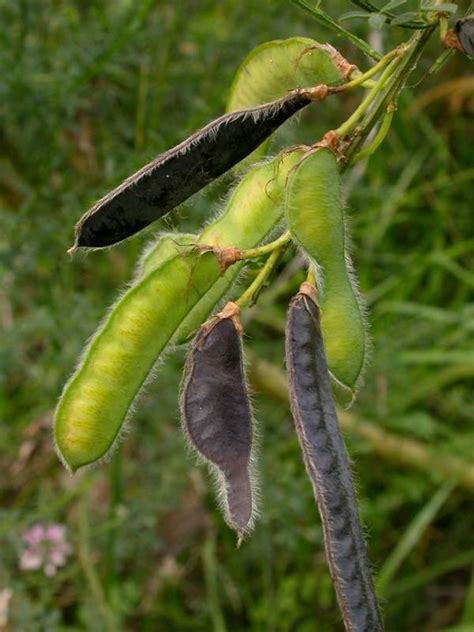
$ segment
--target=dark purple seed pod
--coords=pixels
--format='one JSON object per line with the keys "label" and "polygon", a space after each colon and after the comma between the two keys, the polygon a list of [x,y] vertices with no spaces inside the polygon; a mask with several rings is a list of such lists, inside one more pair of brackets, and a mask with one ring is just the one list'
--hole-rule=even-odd
{"label": "dark purple seed pod", "polygon": [[469,16],[465,18],[457,21],[455,30],[462,48],[466,55],[474,58],[474,16]]}
{"label": "dark purple seed pod", "polygon": [[310,283],[303,283],[299,292],[290,303],[286,332],[286,358],[291,409],[307,472],[312,484],[323,526],[326,555],[346,629],[355,632],[378,632],[383,630],[383,624],[375,595],[367,553],[358,514],[355,493],[348,459],[335,410],[321,332],[319,310],[316,304],[316,290]]}
{"label": "dark purple seed pod", "polygon": [[218,473],[221,479],[226,521],[237,532],[240,543],[252,520],[254,498],[249,470],[252,450],[252,419],[242,360],[241,328],[238,305],[229,302],[216,317],[201,327],[193,342],[186,364],[183,381],[181,401],[182,424],[192,446]]}
{"label": "dark purple seed pod", "polygon": [[100,248],[114,244],[131,236],[169,212],[192,195],[223,174],[247,156],[288,119],[312,101],[324,99],[328,91],[326,85],[313,88],[296,90],[283,98],[261,106],[224,115],[209,124],[173,148],[165,152],[143,167],[98,201],[82,217],[75,227],[75,243],[72,250],[78,247]]}

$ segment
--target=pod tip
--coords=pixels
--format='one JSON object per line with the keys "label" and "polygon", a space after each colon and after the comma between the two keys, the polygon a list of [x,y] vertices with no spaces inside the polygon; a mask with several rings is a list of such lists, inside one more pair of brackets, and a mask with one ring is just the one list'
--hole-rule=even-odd
{"label": "pod tip", "polygon": [[67,471],[71,476],[75,474],[78,468],[76,465],[74,465],[67,460],[63,452],[60,448],[56,437],[55,440],[55,446],[57,455],[61,463]]}

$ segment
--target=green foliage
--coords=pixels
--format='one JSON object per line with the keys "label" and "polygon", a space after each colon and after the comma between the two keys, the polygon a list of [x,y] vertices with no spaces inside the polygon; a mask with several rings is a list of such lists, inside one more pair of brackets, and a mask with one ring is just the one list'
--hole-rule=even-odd
{"label": "green foliage", "polygon": [[[303,36],[333,43],[364,69],[366,57],[290,3],[261,1],[258,6],[232,0],[159,4],[156,0],[56,1],[4,0],[0,5],[0,376],[0,547],[0,590],[11,588],[10,626],[19,630],[145,629],[196,630],[339,630],[339,618],[322,547],[322,532],[287,408],[260,389],[255,398],[262,439],[261,474],[262,516],[252,538],[238,551],[216,508],[206,473],[187,456],[179,430],[176,395],[185,351],[178,347],[144,395],[124,446],[111,463],[71,479],[61,468],[52,449],[51,416],[57,398],[81,348],[117,292],[129,280],[141,246],[161,227],[195,232],[228,187],[228,178],[187,203],[166,222],[115,248],[70,261],[65,251],[72,241],[72,227],[87,206],[139,166],[224,111],[228,91],[239,63],[254,46],[270,39]],[[344,176],[354,244],[353,255],[371,314],[373,354],[360,399],[350,414],[399,440],[416,440],[428,461],[404,448],[384,452],[356,423],[346,438],[357,469],[362,517],[370,526],[369,549],[376,570],[383,570],[386,628],[394,630],[459,630],[472,625],[472,502],[473,486],[465,482],[446,494],[443,480],[455,457],[467,466],[472,461],[474,348],[472,180],[474,171],[470,126],[474,106],[469,61],[456,54],[436,77],[426,74],[441,50],[434,36],[416,77],[404,91],[383,149]],[[279,269],[282,274],[248,314],[245,326],[254,352],[281,367],[283,352],[281,332],[288,300],[302,279],[288,252]],[[17,568],[22,532],[37,523],[65,522],[75,552],[54,577]],[[302,115],[299,128],[282,130],[273,147],[316,139],[345,120],[358,102],[352,95]],[[384,49],[403,41],[404,31],[383,24]],[[358,38],[367,36],[367,20],[345,23]],[[342,0],[327,4],[335,19],[351,6]],[[407,2],[406,11],[416,11],[419,3]],[[374,49],[380,32],[370,31]],[[386,10],[403,13],[405,5]]]}

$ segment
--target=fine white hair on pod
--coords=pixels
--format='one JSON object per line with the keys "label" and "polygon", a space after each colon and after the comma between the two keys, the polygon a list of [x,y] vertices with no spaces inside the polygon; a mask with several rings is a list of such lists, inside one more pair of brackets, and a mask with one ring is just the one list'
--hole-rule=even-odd
{"label": "fine white hair on pod", "polygon": [[227,303],[222,311],[202,326],[192,344],[185,366],[180,399],[182,426],[189,445],[208,463],[216,481],[218,499],[226,521],[237,532],[239,544],[250,529],[255,517],[256,498],[254,469],[252,465],[255,453],[252,413],[244,369],[239,311],[235,303]]}

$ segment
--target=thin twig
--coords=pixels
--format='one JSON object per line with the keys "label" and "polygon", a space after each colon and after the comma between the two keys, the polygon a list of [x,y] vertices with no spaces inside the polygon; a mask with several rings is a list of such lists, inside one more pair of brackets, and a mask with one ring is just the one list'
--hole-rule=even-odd
{"label": "thin twig", "polygon": [[327,14],[318,8],[309,4],[306,0],[290,0],[296,5],[303,9],[324,26],[334,31],[337,35],[350,41],[362,52],[367,56],[375,61],[379,61],[382,59],[382,55],[376,51],[363,40],[341,26]]}
{"label": "thin twig", "polygon": [[[389,25],[397,16],[389,11],[384,11],[383,9],[379,9],[373,4],[368,0],[352,0],[353,4],[357,6],[370,13],[376,13],[384,15],[386,17],[386,21]],[[418,30],[427,28],[430,25],[423,21],[416,20],[414,21],[405,22],[402,24],[396,24],[396,26],[413,30],[413,29]]]}

